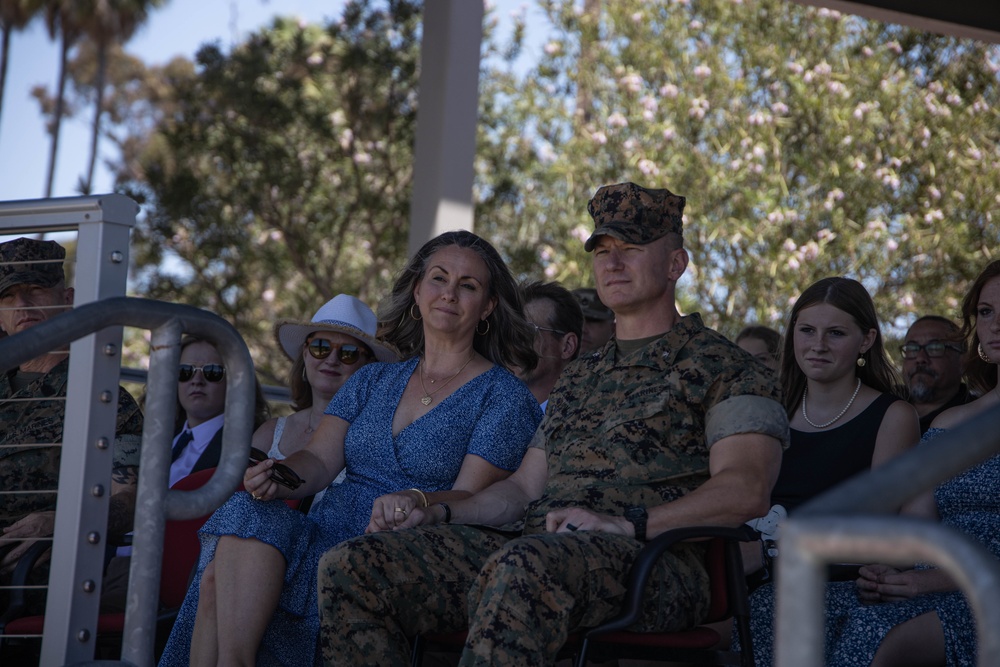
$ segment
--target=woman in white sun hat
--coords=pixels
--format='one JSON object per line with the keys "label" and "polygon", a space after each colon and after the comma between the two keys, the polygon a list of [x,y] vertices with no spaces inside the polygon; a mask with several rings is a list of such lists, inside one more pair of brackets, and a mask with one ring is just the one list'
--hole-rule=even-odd
{"label": "woman in white sun hat", "polygon": [[[371,363],[357,370],[332,400],[305,447],[285,459],[283,468],[270,459],[248,469],[243,482],[248,493],[237,493],[202,529],[204,576],[193,583],[160,665],[214,665],[223,663],[269,665],[312,665],[319,628],[316,577],[319,557],[337,543],[363,533],[394,528],[416,507],[466,497],[515,471],[542,416],[538,404],[526,386],[509,371],[510,366],[535,367],[534,332],[524,318],[522,302],[514,279],[496,250],[478,235],[450,231],[426,243],[399,275],[380,317],[386,340],[409,358],[397,363]],[[299,498],[327,487],[323,500],[305,518],[272,499]],[[306,480],[296,490],[286,485],[288,475]],[[343,468],[347,472],[343,484],[326,487]]]}
{"label": "woman in white sun hat", "polygon": [[[357,298],[341,293],[322,306],[308,322],[287,319],[279,321],[274,327],[275,337],[280,347],[293,363],[289,375],[288,383],[295,412],[291,415],[272,419],[264,423],[254,434],[252,446],[267,453],[268,457],[280,461],[303,448],[317,428],[327,406],[337,392],[357,370],[372,361],[395,362],[399,357],[393,350],[376,339],[377,320],[371,309]],[[312,500],[317,504],[325,491],[319,491]],[[334,483],[342,481],[347,472],[342,470]]]}

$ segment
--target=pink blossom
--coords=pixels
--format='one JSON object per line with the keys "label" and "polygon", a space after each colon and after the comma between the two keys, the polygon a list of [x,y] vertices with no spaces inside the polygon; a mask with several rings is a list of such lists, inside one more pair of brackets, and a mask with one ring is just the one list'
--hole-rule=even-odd
{"label": "pink blossom", "polygon": [[813,71],[817,74],[826,76],[832,72],[832,68],[826,61],[822,61],[815,67]]}
{"label": "pink blossom", "polygon": [[638,141],[633,137],[629,137],[623,144],[623,148],[628,152],[632,152],[638,148]]}
{"label": "pink blossom", "polygon": [[777,115],[783,115],[789,112],[789,107],[784,103],[779,101],[772,104],[770,108]]}
{"label": "pink blossom", "polygon": [[317,66],[323,63],[324,61],[322,54],[314,53],[307,58],[307,63],[312,66]]}
{"label": "pink blossom", "polygon": [[548,265],[544,270],[545,276],[549,279],[553,279],[557,276],[558,270],[555,265]]}
{"label": "pink blossom", "polygon": [[934,201],[940,200],[942,194],[940,190],[935,186],[932,185],[928,187],[928,193]]}
{"label": "pink blossom", "polygon": [[700,64],[694,68],[693,72],[696,77],[703,79],[707,78],[712,75],[712,70],[708,65]]}
{"label": "pink blossom", "polygon": [[703,23],[698,20],[693,20],[689,23],[688,28],[693,31],[700,31],[703,27]]}
{"label": "pink blossom", "polygon": [[575,238],[581,242],[585,242],[591,235],[591,231],[586,227],[582,225],[578,225],[571,230],[571,235]]}
{"label": "pink blossom", "polygon": [[827,88],[831,93],[840,95],[841,97],[845,98],[849,96],[848,88],[842,83],[838,81],[831,81],[827,83]]}
{"label": "pink blossom", "polygon": [[644,159],[639,160],[638,165],[639,170],[645,175],[650,176],[654,176],[659,175],[660,171],[657,166],[653,161],[644,158]]}
{"label": "pink blossom", "polygon": [[814,241],[811,240],[799,249],[804,260],[809,261],[815,260],[820,255],[820,249],[818,244]]}
{"label": "pink blossom", "polygon": [[959,95],[955,93],[950,93],[946,98],[946,102],[954,106],[958,106],[962,103],[962,99]]}
{"label": "pink blossom", "polygon": [[895,41],[893,41],[886,44],[886,48],[891,51],[898,55],[902,53],[902,49],[899,43]]}
{"label": "pink blossom", "polygon": [[644,15],[640,12],[634,12],[630,18],[633,23],[642,23],[645,19]]}
{"label": "pink blossom", "polygon": [[937,95],[941,95],[944,91],[944,87],[942,83],[936,80],[930,82],[927,86],[928,90]]}
{"label": "pink blossom", "polygon": [[640,105],[645,109],[649,111],[656,111],[658,108],[658,101],[653,95],[647,95],[642,97],[639,101]]}
{"label": "pink blossom", "polygon": [[776,210],[769,213],[767,217],[767,220],[772,223],[779,224],[784,222],[784,214],[780,210]]}
{"label": "pink blossom", "polygon": [[891,238],[886,241],[886,247],[890,252],[894,251],[898,249],[898,242]]}
{"label": "pink blossom", "polygon": [[802,74],[805,68],[800,64],[791,60],[790,62],[786,63],[786,68],[790,71],[795,74]]}
{"label": "pink blossom", "polygon": [[799,261],[796,257],[790,257],[787,261],[788,267],[793,270],[798,270],[801,265]]}
{"label": "pink blossom", "polygon": [[628,120],[621,112],[613,112],[607,119],[607,126],[614,128],[623,128],[628,126]]}
{"label": "pink blossom", "polygon": [[633,93],[637,93],[642,90],[643,80],[641,76],[635,73],[631,73],[626,75],[619,80],[619,84],[628,92]]}
{"label": "pink blossom", "polygon": [[662,132],[662,136],[665,140],[670,141],[675,138],[676,134],[675,129],[671,126],[667,126],[669,127],[664,128]]}
{"label": "pink blossom", "polygon": [[546,44],[543,49],[546,54],[552,56],[559,54],[562,50],[562,44],[556,41],[551,41]]}
{"label": "pink blossom", "polygon": [[544,262],[550,262],[554,256],[554,252],[551,246],[544,246],[540,249],[539,256]]}
{"label": "pink blossom", "polygon": [[972,159],[978,161],[982,159],[982,152],[978,148],[973,146],[967,149],[966,154]]}
{"label": "pink blossom", "polygon": [[595,131],[591,136],[594,142],[599,145],[603,145],[607,143],[608,139],[604,132],[600,131]]}
{"label": "pink blossom", "polygon": [[854,160],[853,167],[856,171],[863,171],[866,169],[867,165],[865,161],[859,157]]}
{"label": "pink blossom", "polygon": [[679,94],[679,90],[677,86],[673,84],[664,84],[659,90],[660,95],[667,98],[672,99],[676,98]]}
{"label": "pink blossom", "polygon": [[871,57],[874,53],[872,49],[868,46],[864,46],[862,50],[863,55],[867,57]]}

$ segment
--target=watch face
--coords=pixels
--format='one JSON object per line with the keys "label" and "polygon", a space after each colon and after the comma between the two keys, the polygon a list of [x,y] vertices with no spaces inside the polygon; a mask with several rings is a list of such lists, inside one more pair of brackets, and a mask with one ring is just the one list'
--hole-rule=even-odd
{"label": "watch face", "polygon": [[626,519],[632,520],[644,518],[647,514],[645,508],[637,506],[629,506],[625,511],[624,515]]}

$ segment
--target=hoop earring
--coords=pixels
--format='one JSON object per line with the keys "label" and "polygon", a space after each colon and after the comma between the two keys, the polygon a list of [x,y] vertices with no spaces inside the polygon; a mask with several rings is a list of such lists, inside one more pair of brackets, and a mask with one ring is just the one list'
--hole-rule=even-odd
{"label": "hoop earring", "polygon": [[864,367],[867,363],[864,357],[859,355],[858,359],[857,359],[856,363],[858,367]]}
{"label": "hoop earring", "polygon": [[485,323],[487,328],[483,331],[480,331],[479,323],[478,325],[477,323],[476,332],[478,335],[485,336],[489,332],[490,328],[490,324],[488,320],[485,319],[480,321],[480,324]]}
{"label": "hoop earring", "polygon": [[990,358],[984,351],[980,342],[978,345],[978,353],[980,358],[985,362],[989,364],[994,363]]}
{"label": "hoop earring", "polygon": [[414,302],[411,306],[409,310],[410,317],[414,320],[418,321],[422,319],[422,316],[419,316],[419,310],[417,310],[417,315],[414,314],[414,310],[418,305]]}

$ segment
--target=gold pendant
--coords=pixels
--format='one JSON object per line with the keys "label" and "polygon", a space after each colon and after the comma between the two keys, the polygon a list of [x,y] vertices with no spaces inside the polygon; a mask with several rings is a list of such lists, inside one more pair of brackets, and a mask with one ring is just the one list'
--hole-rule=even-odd
{"label": "gold pendant", "polygon": [[420,399],[421,403],[426,406],[430,404],[432,400],[431,396],[427,395],[429,396],[425,396]]}

